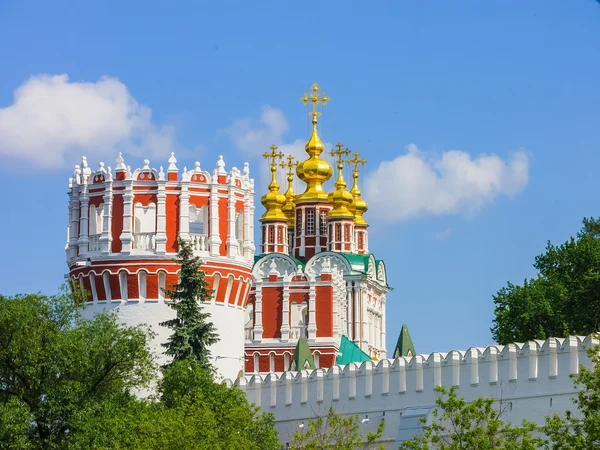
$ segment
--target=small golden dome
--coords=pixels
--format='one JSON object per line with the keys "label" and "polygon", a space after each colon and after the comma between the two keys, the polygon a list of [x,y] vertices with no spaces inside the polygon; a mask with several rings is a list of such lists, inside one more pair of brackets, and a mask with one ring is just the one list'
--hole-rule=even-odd
{"label": "small golden dome", "polygon": [[368,205],[366,201],[361,198],[361,192],[358,187],[358,177],[359,169],[357,168],[358,164],[366,164],[366,159],[358,160],[359,153],[354,151],[354,159],[348,159],[347,163],[353,165],[353,186],[350,192],[353,197],[353,201],[348,208],[354,215],[354,223],[357,225],[367,225],[367,223],[363,217],[363,215],[368,209]]}
{"label": "small golden dome", "polygon": [[307,160],[298,164],[296,171],[298,178],[307,184],[305,192],[296,196],[296,202],[302,202],[310,200],[327,200],[328,197],[323,188],[323,184],[331,178],[333,174],[333,169],[330,163],[320,158],[321,153],[324,151],[324,146],[320,139],[317,130],[317,118],[320,114],[316,109],[318,103],[326,104],[330,100],[325,93],[320,96],[317,94],[320,89],[316,83],[311,88],[312,93],[309,97],[308,93],[301,99],[305,105],[311,101],[313,105],[313,111],[309,113],[312,117],[312,123],[313,127],[311,136],[305,147],[305,149],[309,156]]}
{"label": "small golden dome", "polygon": [[331,150],[331,155],[337,155],[338,157],[337,163],[338,173],[338,177],[335,183],[336,189],[328,194],[328,201],[332,204],[333,208],[328,212],[328,217],[343,218],[353,218],[354,214],[347,208],[355,201],[353,195],[345,189],[346,185],[342,175],[343,165],[342,154],[349,155],[349,149],[342,150],[343,144],[337,143],[338,151]]}
{"label": "small golden dome", "polygon": [[288,168],[287,176],[288,186],[287,190],[285,193],[286,202],[282,209],[288,220],[288,227],[293,227],[295,224],[295,210],[296,206],[294,200],[296,196],[293,190],[293,185],[294,175],[292,169],[298,164],[293,162],[293,158],[292,154],[287,157],[288,163],[283,162],[280,164],[282,168]]}
{"label": "small golden dome", "polygon": [[272,152],[263,154],[264,159],[271,158],[271,182],[269,185],[269,192],[261,197],[261,202],[266,210],[259,220],[261,221],[268,220],[278,220],[287,221],[287,217],[282,210],[286,203],[286,198],[284,194],[279,193],[279,185],[276,179],[277,165],[275,159],[284,157],[282,152],[278,154],[274,151],[278,148],[273,144],[271,147]]}

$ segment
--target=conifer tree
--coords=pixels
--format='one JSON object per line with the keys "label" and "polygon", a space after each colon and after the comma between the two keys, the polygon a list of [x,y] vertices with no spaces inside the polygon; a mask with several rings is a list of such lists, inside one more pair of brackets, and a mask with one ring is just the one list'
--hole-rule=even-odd
{"label": "conifer tree", "polygon": [[208,283],[205,279],[205,274],[200,268],[199,258],[194,256],[191,246],[178,236],[179,251],[175,261],[181,265],[179,284],[170,285],[169,289],[165,289],[166,296],[172,301],[168,305],[176,311],[176,317],[159,324],[174,330],[169,339],[163,346],[167,349],[165,353],[173,358],[173,362],[188,359],[196,360],[205,368],[212,369],[209,346],[219,341],[214,325],[209,320],[210,314],[202,311],[202,303],[209,300],[213,290],[207,289]]}

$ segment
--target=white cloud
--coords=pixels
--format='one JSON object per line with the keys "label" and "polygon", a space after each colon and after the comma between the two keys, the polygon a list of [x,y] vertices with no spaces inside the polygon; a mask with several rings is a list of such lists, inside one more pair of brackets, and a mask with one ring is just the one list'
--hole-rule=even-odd
{"label": "white cloud", "polygon": [[75,158],[74,153],[97,157],[107,156],[114,159],[117,150],[136,155],[166,157],[174,148],[174,126],[156,126],[151,122],[151,109],[140,104],[131,96],[126,86],[115,78],[104,77],[96,82],[70,82],[67,74],[57,75],[40,75],[32,76],[14,91],[14,100],[11,105],[0,109],[0,158],[29,163],[29,167],[34,166],[53,168],[62,166],[67,158]]}
{"label": "white cloud", "polygon": [[[245,119],[237,119],[228,127],[220,131],[229,137],[235,147],[249,157],[260,158],[259,171],[262,184],[270,176],[269,165],[261,156],[266,152],[270,152],[270,146],[274,144],[278,147],[277,152],[282,151],[286,155],[292,155],[296,161],[304,161],[308,156],[305,151],[305,146],[308,136],[290,141],[285,139],[285,135],[289,132],[289,123],[282,110],[268,105],[263,105],[259,120]],[[278,170],[278,182],[282,187],[282,191],[286,190],[287,182],[283,170]],[[304,184],[295,178],[293,188],[298,193],[304,191]],[[329,155],[325,153],[321,157],[329,159]],[[331,148],[329,144],[325,143],[325,149]]]}
{"label": "white cloud", "polygon": [[369,216],[392,221],[401,221],[417,217],[446,215],[458,213],[473,214],[503,194],[510,197],[522,191],[528,185],[529,157],[524,151],[517,151],[506,161],[494,155],[481,155],[474,158],[467,152],[455,150],[448,151],[436,156],[428,156],[421,152],[415,145],[411,143],[406,154],[400,155],[393,160],[382,162],[376,170],[367,174],[364,181],[363,195],[369,202]]}

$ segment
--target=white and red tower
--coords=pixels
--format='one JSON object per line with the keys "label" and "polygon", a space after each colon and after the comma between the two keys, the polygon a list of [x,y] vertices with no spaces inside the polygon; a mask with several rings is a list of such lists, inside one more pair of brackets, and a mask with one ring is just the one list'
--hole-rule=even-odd
{"label": "white and red tower", "polygon": [[[261,254],[257,258],[252,270],[253,283],[246,313],[246,373],[279,372],[289,369],[293,354],[299,339],[307,339],[316,367],[328,367],[338,362],[348,362],[340,347],[343,336],[360,349],[366,358],[382,358],[386,357],[385,342],[385,305],[388,288],[384,264],[367,251],[367,224],[362,215],[367,209],[366,202],[360,198],[358,186],[357,152],[354,159],[345,161],[354,165],[354,185],[352,191],[347,191],[342,172],[344,162],[342,157],[351,153],[340,144],[331,153],[337,157],[338,176],[334,192],[326,193],[323,184],[334,176],[331,164],[320,157],[325,149],[317,131],[318,117],[317,104],[325,105],[329,99],[325,94],[318,95],[320,88],[315,84],[302,100],[305,104],[312,103],[312,134],[305,147],[309,159],[298,163],[296,170],[298,178],[307,184],[304,192],[295,196],[291,187],[294,173],[288,172],[288,190],[285,195],[279,193],[275,177],[275,149],[263,156],[271,158],[272,180],[267,194],[261,199],[266,211],[261,220],[263,227]],[[270,230],[285,229],[287,224],[289,248],[281,244],[280,236]],[[293,157],[289,156],[289,163],[280,165],[291,169]]]}
{"label": "white and red tower", "polygon": [[66,251],[70,277],[77,280],[91,295],[84,314],[89,315],[104,309],[117,309],[119,317],[127,324],[147,323],[157,334],[152,345],[159,356],[163,353],[160,343],[166,342],[170,330],[158,325],[175,314],[168,306],[162,289],[177,282],[180,267],[173,261],[178,249],[177,235],[190,242],[203,263],[202,268],[215,294],[205,307],[221,338],[211,349],[217,371],[225,378],[236,378],[244,369],[244,313],[252,281],[251,270],[254,260],[254,180],[250,178],[248,163],[241,172],[235,167],[226,173],[223,157],[219,158],[212,174],[201,169],[199,161],[189,172],[185,167],[180,174],[172,153],[167,171],[152,169],[146,159],[143,167],[132,172],[119,153],[114,173],[101,162],[95,172],[89,168],[85,156],[77,167],[69,184],[69,224]]}

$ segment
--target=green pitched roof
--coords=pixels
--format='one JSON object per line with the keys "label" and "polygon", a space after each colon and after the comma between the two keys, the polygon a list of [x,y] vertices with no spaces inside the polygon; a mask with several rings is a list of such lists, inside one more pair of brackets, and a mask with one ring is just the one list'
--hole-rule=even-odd
{"label": "green pitched roof", "polygon": [[351,341],[343,334],[340,343],[339,354],[336,359],[336,365],[343,365],[347,364],[351,362],[361,362],[371,360],[370,356],[359,348],[355,343]]}
{"label": "green pitched roof", "polygon": [[393,354],[393,358],[399,358],[397,357],[407,356],[411,357],[417,355],[411,338],[408,329],[406,325],[402,325],[399,337]]}
{"label": "green pitched roof", "polygon": [[307,338],[300,338],[294,351],[290,365],[289,370],[291,371],[295,371],[307,369],[315,369],[316,367],[310,349]]}

